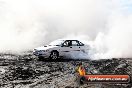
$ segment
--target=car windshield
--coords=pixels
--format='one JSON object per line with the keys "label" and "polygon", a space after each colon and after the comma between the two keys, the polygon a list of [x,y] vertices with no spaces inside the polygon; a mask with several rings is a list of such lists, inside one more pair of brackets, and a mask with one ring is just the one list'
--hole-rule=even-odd
{"label": "car windshield", "polygon": [[53,45],[58,46],[63,45],[61,44],[65,41],[63,40],[56,40],[52,42],[48,45]]}

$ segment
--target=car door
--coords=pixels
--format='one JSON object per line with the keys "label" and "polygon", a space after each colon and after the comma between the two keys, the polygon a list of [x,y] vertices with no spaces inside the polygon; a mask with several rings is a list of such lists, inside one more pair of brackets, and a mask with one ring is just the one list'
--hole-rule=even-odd
{"label": "car door", "polygon": [[60,51],[61,52],[60,55],[62,56],[66,56],[70,54],[72,50],[71,43],[71,41],[70,40],[66,40],[62,45]]}
{"label": "car door", "polygon": [[72,50],[77,53],[81,51],[81,52],[85,52],[85,48],[86,48],[84,45],[84,44],[77,40],[73,40],[72,43]]}
{"label": "car door", "polygon": [[71,43],[72,43],[71,46],[73,52],[79,52],[81,48],[79,45],[79,42],[76,40],[72,40]]}
{"label": "car door", "polygon": [[88,53],[89,51],[89,46],[88,45],[84,45],[82,42],[78,41],[77,40],[80,51],[82,51],[84,53]]}

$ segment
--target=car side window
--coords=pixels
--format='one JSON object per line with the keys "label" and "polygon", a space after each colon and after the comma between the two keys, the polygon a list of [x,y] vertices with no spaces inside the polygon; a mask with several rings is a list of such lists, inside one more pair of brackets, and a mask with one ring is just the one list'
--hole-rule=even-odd
{"label": "car side window", "polygon": [[72,41],[72,46],[78,46],[80,44],[76,41]]}
{"label": "car side window", "polygon": [[65,41],[63,44],[64,47],[67,47],[68,46],[68,42]]}
{"label": "car side window", "polygon": [[63,44],[64,47],[68,47],[69,45],[69,41],[65,41]]}
{"label": "car side window", "polygon": [[84,46],[84,44],[82,42],[78,41],[79,45],[80,46]]}

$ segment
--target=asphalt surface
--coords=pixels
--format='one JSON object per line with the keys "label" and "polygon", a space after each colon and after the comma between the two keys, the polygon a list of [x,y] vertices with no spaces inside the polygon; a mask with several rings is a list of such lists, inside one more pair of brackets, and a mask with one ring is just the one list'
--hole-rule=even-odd
{"label": "asphalt surface", "polygon": [[130,58],[119,58],[94,60],[78,60],[66,59],[62,59],[57,61],[49,60],[39,61],[38,58],[33,55],[29,52],[30,53],[18,54],[0,54],[0,88],[132,88],[132,83],[122,84],[98,84],[90,84],[90,83],[82,85],[79,85],[76,74],[76,68],[80,62],[87,68],[92,70],[90,71],[94,71],[98,74],[129,74],[132,78],[132,59]]}

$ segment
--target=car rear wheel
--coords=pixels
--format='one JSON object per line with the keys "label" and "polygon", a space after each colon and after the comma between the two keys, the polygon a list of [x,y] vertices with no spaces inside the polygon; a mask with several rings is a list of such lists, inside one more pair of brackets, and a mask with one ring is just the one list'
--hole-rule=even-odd
{"label": "car rear wheel", "polygon": [[54,60],[58,59],[59,53],[56,51],[52,51],[50,55],[50,58]]}
{"label": "car rear wheel", "polygon": [[44,58],[45,57],[39,56],[38,59],[40,61],[42,61]]}

